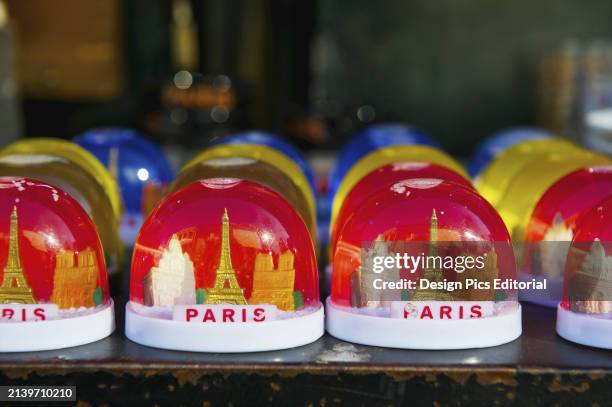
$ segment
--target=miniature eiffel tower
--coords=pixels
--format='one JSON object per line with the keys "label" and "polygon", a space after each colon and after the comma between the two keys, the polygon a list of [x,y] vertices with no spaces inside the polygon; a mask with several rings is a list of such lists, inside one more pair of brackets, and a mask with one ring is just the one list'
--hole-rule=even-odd
{"label": "miniature eiffel tower", "polygon": [[[417,301],[452,301],[452,295],[444,289],[432,289],[428,288],[426,289],[420,289],[416,291],[412,300]],[[438,227],[436,211],[434,208],[430,220],[430,231],[429,240],[428,257],[432,259],[437,256]],[[442,270],[436,267],[425,267],[421,277],[431,282],[443,282],[444,278]]]}
{"label": "miniature eiffel tower", "polygon": [[36,304],[37,303],[33,295],[32,289],[28,284],[26,279],[20,262],[18,236],[18,218],[16,205],[14,206],[11,216],[10,225],[9,240],[8,259],[4,271],[3,281],[0,287],[0,303]]}
{"label": "miniature eiffel tower", "polygon": [[223,303],[241,305],[248,305],[244,295],[244,291],[239,285],[232,265],[231,258],[229,235],[229,218],[226,208],[222,218],[222,243],[220,253],[219,265],[216,271],[216,277],[214,286],[209,291],[206,300],[206,304],[219,304]]}

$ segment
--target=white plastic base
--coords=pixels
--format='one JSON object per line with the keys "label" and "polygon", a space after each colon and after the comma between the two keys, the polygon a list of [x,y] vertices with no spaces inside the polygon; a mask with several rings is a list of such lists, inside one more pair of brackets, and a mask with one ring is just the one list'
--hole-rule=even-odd
{"label": "white plastic base", "polygon": [[557,318],[556,329],[558,334],[565,339],[579,344],[607,349],[612,349],[612,320],[598,317],[586,314],[576,313],[566,309],[558,305],[557,310]]}
{"label": "white plastic base", "polygon": [[100,340],[110,335],[115,330],[114,306],[112,302],[101,310],[94,313],[76,317],[34,322],[0,322],[0,352],[23,352],[53,350],[83,345]]}
{"label": "white plastic base", "polygon": [[358,314],[332,304],[329,297],[326,303],[326,327],[328,332],[335,337],[351,342],[367,345],[407,349],[429,349],[433,350],[478,348],[495,346],[510,342],[519,337],[522,333],[521,312],[520,304],[507,310],[504,314],[485,318],[457,320],[409,320]]}
{"label": "white plastic base", "polygon": [[301,346],[314,342],[324,334],[324,309],[322,305],[314,312],[307,315],[262,323],[229,324],[225,325],[217,324],[192,323],[149,317],[136,312],[128,301],[126,305],[126,336],[133,341],[148,346],[159,348],[185,351],[235,353],[240,352],[253,352],[277,350]]}

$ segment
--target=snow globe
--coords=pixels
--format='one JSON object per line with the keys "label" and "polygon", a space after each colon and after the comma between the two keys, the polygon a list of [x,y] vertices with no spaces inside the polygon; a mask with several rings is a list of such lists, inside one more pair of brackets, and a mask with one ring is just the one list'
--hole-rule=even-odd
{"label": "snow globe", "polygon": [[527,280],[535,278],[547,281],[547,291],[523,291],[519,293],[522,299],[531,301],[543,305],[555,307],[562,298],[563,276],[568,250],[575,233],[577,224],[581,216],[603,199],[612,195],[612,166],[597,166],[578,170],[563,177],[553,184],[542,196],[537,203],[532,213],[527,226],[522,259],[522,263],[519,268],[520,279]]}
{"label": "snow globe", "polygon": [[500,217],[487,201],[471,189],[445,180],[419,178],[401,180],[375,193],[352,214],[340,228],[333,258],[332,290],[326,304],[327,330],[335,337],[360,344],[409,349],[458,349],[494,346],[512,341],[521,335],[521,311],[516,292],[516,267],[508,233]]}
{"label": "snow globe", "polygon": [[563,300],[557,305],[557,319],[556,330],[560,336],[570,341],[584,345],[608,349],[612,349],[612,206],[612,197],[608,197],[598,203],[590,210],[580,217],[576,225],[573,239],[567,257],[564,278]]}
{"label": "snow globe", "polygon": [[111,334],[114,329],[113,303],[109,295],[108,282],[103,251],[94,225],[85,211],[72,197],[58,187],[28,178],[0,177],[0,235],[0,321],[2,334],[0,338],[0,352],[15,352],[49,350],[81,345],[99,340]]}
{"label": "snow globe", "polygon": [[218,178],[196,181],[166,197],[145,221],[134,247],[131,271],[130,300],[126,306],[126,335],[135,342],[154,347],[190,351],[219,352],[248,352],[281,349],[304,345],[313,342],[323,334],[323,307],[319,299],[318,276],[314,247],[304,222],[297,212],[287,201],[274,191],[254,182],[232,178]]}

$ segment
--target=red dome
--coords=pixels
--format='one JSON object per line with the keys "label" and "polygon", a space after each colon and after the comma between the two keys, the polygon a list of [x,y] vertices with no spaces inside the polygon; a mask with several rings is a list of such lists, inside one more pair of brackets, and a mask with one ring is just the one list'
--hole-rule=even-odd
{"label": "red dome", "polygon": [[456,172],[445,167],[434,164],[415,162],[399,162],[380,167],[367,175],[358,182],[351,190],[343,202],[337,217],[332,220],[332,226],[330,243],[332,254],[334,249],[338,231],[346,221],[348,217],[358,209],[361,204],[374,194],[389,187],[399,181],[412,178],[434,178],[456,183],[467,188],[473,189],[472,183]]}
{"label": "red dome", "polygon": [[[319,303],[318,277],[314,248],[304,221],[292,206],[274,191],[253,182],[230,178],[219,178],[199,181],[189,184],[166,198],[151,214],[145,222],[137,239],[132,260],[130,298],[135,303],[165,308],[180,304],[212,303],[257,304],[269,303],[275,305],[282,311],[293,311]],[[181,271],[186,287],[174,293],[161,293],[152,282],[155,272],[159,281],[171,281],[173,269],[171,262],[182,262]],[[215,287],[221,277],[221,268],[226,280]],[[276,288],[278,296],[271,293]]]}
{"label": "red dome", "polygon": [[568,245],[573,238],[577,223],[582,215],[603,199],[612,194],[612,166],[601,166],[583,169],[570,173],[553,184],[539,200],[530,218],[526,234],[521,271],[537,275],[541,275],[551,278],[561,278],[564,271]]}
{"label": "red dome", "polygon": [[563,284],[563,299],[557,307],[557,318],[556,329],[558,334],[564,338],[580,344],[608,349],[612,349],[612,320],[610,316],[612,312],[612,196],[599,202],[581,216],[576,223],[574,237],[568,252],[565,268]]}
{"label": "red dome", "polygon": [[25,178],[0,177],[0,274],[0,303],[39,304],[57,304],[60,318],[65,310],[89,308],[110,303],[105,262],[98,234],[88,215],[75,200],[59,188],[43,182]]}
{"label": "red dome", "polygon": [[[443,278],[449,281],[457,281],[472,277],[490,281],[494,279],[514,279],[516,270],[508,232],[500,217],[487,201],[472,190],[451,182],[438,179],[403,179],[377,191],[349,216],[339,230],[336,248],[333,254],[332,303],[343,306],[358,306],[365,301],[362,292],[356,294],[354,289],[357,285],[355,276],[364,279],[364,273],[372,272],[368,259],[371,248],[363,246],[372,243],[385,242],[386,248],[378,248],[388,253],[395,254],[403,252],[417,257],[421,254],[445,256],[449,255],[458,261],[458,257],[472,256],[484,262],[481,270],[461,270],[455,266],[443,267]],[[503,293],[483,289],[479,294],[468,292],[456,293],[450,296],[444,296],[444,300],[460,299],[467,300],[488,300],[515,297],[515,290],[509,290]],[[412,272],[405,268],[396,268],[394,279],[416,280],[426,272],[423,267],[415,266]],[[405,291],[390,301],[398,301],[416,293]],[[366,264],[362,264],[362,259],[366,259]]]}

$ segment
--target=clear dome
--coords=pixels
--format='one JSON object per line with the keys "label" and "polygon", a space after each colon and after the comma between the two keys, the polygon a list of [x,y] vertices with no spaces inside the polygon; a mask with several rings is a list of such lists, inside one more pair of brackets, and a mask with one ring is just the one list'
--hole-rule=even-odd
{"label": "clear dome", "polygon": [[[137,239],[132,259],[130,293],[126,326],[128,337],[138,342],[171,349],[230,351],[261,350],[286,347],[310,342],[322,334],[322,308],[319,298],[318,274],[313,243],[303,220],[292,206],[276,192],[254,182],[231,178],[218,178],[193,182],[167,197],[147,218]],[[245,331],[260,330],[263,343],[242,343]],[[152,332],[158,329],[156,320],[170,323],[173,331],[162,339]],[[318,319],[301,327],[283,327],[314,315]],[[208,336],[189,339],[180,334],[182,329]],[[302,335],[298,332],[310,325],[312,330]],[[230,335],[225,329],[232,330],[237,336]],[[271,324],[247,323],[265,321]],[[273,333],[276,340],[268,340]]]}
{"label": "clear dome", "polygon": [[88,343],[102,338],[110,334],[114,328],[113,308],[109,293],[104,256],[95,227],[87,214],[75,200],[58,187],[28,178],[0,177],[0,281],[0,322],[3,334],[0,338],[0,351],[24,351],[60,348]]}
{"label": "clear dome", "polygon": [[520,307],[517,300],[516,270],[511,243],[503,221],[489,203],[470,188],[440,179],[418,178],[401,180],[375,192],[353,212],[339,229],[332,265],[332,287],[326,310],[328,329],[332,335],[347,340],[365,344],[403,348],[430,349],[448,349],[493,346],[513,340],[521,334]]}

